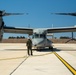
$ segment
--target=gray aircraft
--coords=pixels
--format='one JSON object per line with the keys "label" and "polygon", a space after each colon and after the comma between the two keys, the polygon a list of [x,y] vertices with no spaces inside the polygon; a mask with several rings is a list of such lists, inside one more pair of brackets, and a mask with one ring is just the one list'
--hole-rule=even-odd
{"label": "gray aircraft", "polygon": [[52,42],[48,39],[47,38],[47,34],[50,33],[55,33],[68,32],[76,32],[76,27],[68,27],[54,28],[24,28],[26,27],[22,28],[16,27],[5,26],[4,23],[4,22],[2,18],[3,16],[16,15],[23,15],[20,13],[7,13],[4,11],[0,11],[0,41],[1,41],[3,37],[3,33],[18,33],[25,34],[32,35],[32,42],[34,47],[37,48],[43,48],[47,47],[51,49],[53,49]]}

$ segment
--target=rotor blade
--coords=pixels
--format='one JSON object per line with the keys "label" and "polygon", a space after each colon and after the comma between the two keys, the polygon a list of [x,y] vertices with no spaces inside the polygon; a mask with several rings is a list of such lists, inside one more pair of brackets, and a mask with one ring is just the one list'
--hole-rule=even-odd
{"label": "rotor blade", "polygon": [[52,14],[61,15],[65,15],[76,16],[76,12],[74,13],[50,13]]}
{"label": "rotor blade", "polygon": [[23,15],[25,13],[5,13],[3,16],[15,15]]}

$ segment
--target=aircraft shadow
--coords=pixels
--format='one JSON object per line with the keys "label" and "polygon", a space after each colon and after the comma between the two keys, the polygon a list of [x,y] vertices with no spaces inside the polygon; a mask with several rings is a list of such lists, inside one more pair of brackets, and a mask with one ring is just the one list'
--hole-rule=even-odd
{"label": "aircraft shadow", "polygon": [[[34,51],[37,50],[35,51],[44,52],[49,52],[56,51],[54,52],[63,51],[76,51],[76,49],[70,49],[72,50],[66,49],[61,49],[53,48],[53,50],[47,48],[45,49],[37,49],[39,50],[35,49],[31,49]],[[6,49],[3,51],[27,51],[27,49]]]}
{"label": "aircraft shadow", "polygon": [[68,50],[66,49],[64,50],[60,50],[63,51],[76,51],[76,49],[72,50]]}
{"label": "aircraft shadow", "polygon": [[36,51],[43,52],[53,52],[53,51],[57,52],[62,50],[55,48],[52,49],[54,50],[50,49],[40,49]]}
{"label": "aircraft shadow", "polygon": [[[45,48],[47,49],[38,49],[38,50],[36,49],[32,49],[33,51],[37,50],[35,51],[44,52],[49,52],[56,51],[57,52],[62,50],[55,48],[54,47],[52,51],[52,49]],[[5,49],[5,51],[27,51],[27,49]]]}

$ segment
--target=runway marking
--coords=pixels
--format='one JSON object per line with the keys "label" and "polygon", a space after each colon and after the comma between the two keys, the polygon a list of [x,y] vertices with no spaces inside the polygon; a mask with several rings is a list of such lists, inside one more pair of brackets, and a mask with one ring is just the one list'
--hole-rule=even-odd
{"label": "runway marking", "polygon": [[[19,68],[20,65],[22,65],[23,62],[25,62],[26,59],[31,56],[27,56],[27,57],[26,56],[22,57],[25,58],[9,75],[12,75]],[[53,52],[50,53],[42,54],[41,55],[34,55],[33,57],[35,56],[36,57],[36,56],[44,56],[44,55],[52,54]],[[26,58],[25,57],[26,57]]]}
{"label": "runway marking", "polygon": [[0,59],[0,61],[7,60],[11,60],[18,59],[25,58],[27,56],[22,56],[24,57],[21,57],[9,58]]}
{"label": "runway marking", "polygon": [[70,70],[73,75],[76,75],[76,70],[67,62],[59,55],[55,52],[53,52],[60,61]]}
{"label": "runway marking", "polygon": [[18,69],[21,64],[22,66],[22,63],[30,56],[27,56],[16,68],[8,75],[11,75]]}

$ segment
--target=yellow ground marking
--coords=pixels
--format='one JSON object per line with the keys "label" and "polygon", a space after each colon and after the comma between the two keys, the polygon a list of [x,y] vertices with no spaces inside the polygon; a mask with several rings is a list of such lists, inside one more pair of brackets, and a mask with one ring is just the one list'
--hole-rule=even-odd
{"label": "yellow ground marking", "polygon": [[17,57],[11,58],[6,58],[0,59],[0,61],[4,60],[8,60],[19,59],[27,57],[25,56],[21,57]]}
{"label": "yellow ground marking", "polygon": [[67,62],[60,56],[55,52],[53,52],[60,61],[71,71],[73,75],[76,75],[76,70]]}
{"label": "yellow ground marking", "polygon": [[[23,57],[18,57],[8,58],[4,58],[0,59],[0,61],[6,60],[10,60],[19,59],[27,57],[28,56],[21,56]],[[51,52],[52,53],[47,53],[39,55],[32,55],[35,56],[43,56],[48,55],[53,53]]]}

